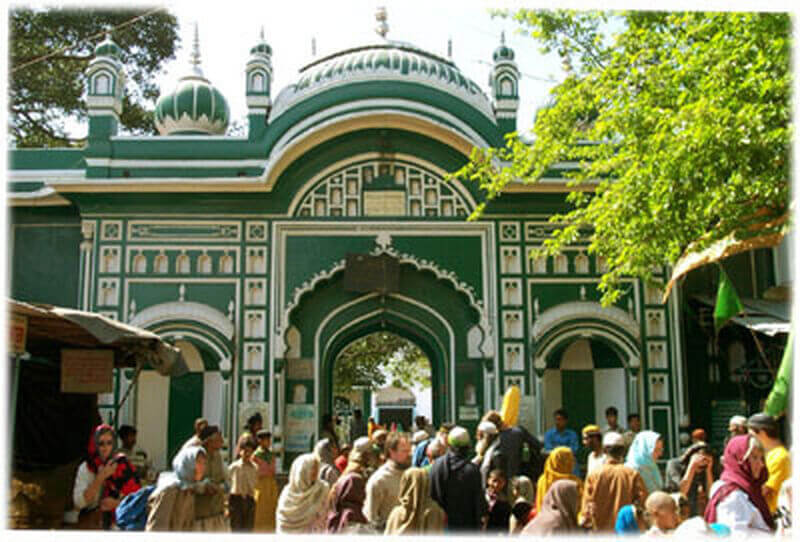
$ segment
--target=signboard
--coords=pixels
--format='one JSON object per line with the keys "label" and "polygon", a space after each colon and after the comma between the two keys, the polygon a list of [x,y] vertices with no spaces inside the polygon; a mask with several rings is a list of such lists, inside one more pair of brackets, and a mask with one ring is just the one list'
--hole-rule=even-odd
{"label": "signboard", "polygon": [[313,379],[313,363],[311,359],[293,359],[287,361],[287,378],[291,380],[300,380]]}
{"label": "signboard", "polygon": [[520,398],[518,421],[518,426],[525,428],[530,434],[535,435],[536,434],[535,411],[535,398],[530,395],[525,395]]}
{"label": "signboard", "polygon": [[26,316],[14,314],[10,314],[9,323],[10,330],[9,349],[9,353],[14,355],[23,354],[26,349],[26,344],[28,323],[28,319]]}
{"label": "signboard", "polygon": [[399,291],[399,261],[391,256],[384,254],[377,256],[366,254],[347,254],[343,282],[344,290],[348,292],[366,293],[375,292],[386,293]]}
{"label": "signboard", "polygon": [[364,207],[364,216],[402,216],[406,215],[406,196],[405,191],[387,190],[365,190],[363,193]]}
{"label": "signboard", "polygon": [[459,406],[458,415],[458,419],[462,421],[475,421],[480,419],[480,412],[478,406]]}
{"label": "signboard", "polygon": [[113,370],[114,354],[113,350],[85,349],[61,349],[61,393],[84,393],[88,394],[103,393],[111,393],[113,389]]}
{"label": "signboard", "polygon": [[710,445],[720,453],[722,452],[722,445],[728,433],[728,423],[731,417],[735,415],[747,415],[747,405],[745,401],[741,400],[713,400],[711,403],[711,418]]}
{"label": "signboard", "polygon": [[314,405],[296,404],[287,404],[286,409],[285,428],[284,432],[285,438],[285,451],[290,452],[305,452],[310,451],[315,428],[314,409]]}

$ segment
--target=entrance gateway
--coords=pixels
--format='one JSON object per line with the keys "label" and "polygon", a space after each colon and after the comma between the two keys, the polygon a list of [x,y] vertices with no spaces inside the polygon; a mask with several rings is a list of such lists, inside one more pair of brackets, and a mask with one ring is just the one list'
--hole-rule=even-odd
{"label": "entrance gateway", "polygon": [[[668,457],[676,448],[678,425],[686,417],[676,299],[662,305],[661,292],[634,279],[613,307],[601,308],[596,288],[605,265],[587,252],[587,239],[581,239],[559,256],[530,260],[527,255],[553,231],[548,217],[565,210],[568,185],[557,166],[539,184],[512,183],[476,222],[466,220],[483,198],[476,183],[445,179],[467,161],[472,149],[503,146],[503,135],[516,129],[519,75],[511,48],[501,44],[493,53],[488,93],[464,75],[452,61],[404,42],[385,40],[325,56],[302,68],[295,82],[272,94],[272,48],[262,40],[242,60],[249,113],[247,136],[225,136],[229,113],[223,96],[195,65],[174,92],[164,88],[155,114],[159,135],[118,136],[121,96],[113,90],[124,75],[115,47],[100,46],[88,71],[89,143],[85,149],[12,149],[9,198],[14,211],[13,284],[57,301],[67,293],[82,308],[155,331],[182,347],[191,374],[171,382],[142,371],[134,399],[119,407],[134,375],[123,370],[115,375],[115,392],[99,397],[102,418],[138,426],[140,443],[160,468],[168,467],[175,449],[192,433],[192,422],[199,415],[220,426],[228,443],[234,442],[248,416],[257,411],[291,454],[311,450],[322,415],[333,412],[332,374],[335,358],[351,341],[383,329],[418,344],[431,362],[434,423],[454,422],[473,430],[484,411],[497,407],[508,385],[521,387],[529,429],[540,435],[551,423],[554,408],[566,405],[577,430],[586,421],[602,423],[606,406],[640,414],[644,425],[665,435]],[[342,285],[347,254],[387,255],[399,262],[399,289],[388,294],[348,292]],[[66,263],[57,278],[37,266],[45,253]]]}

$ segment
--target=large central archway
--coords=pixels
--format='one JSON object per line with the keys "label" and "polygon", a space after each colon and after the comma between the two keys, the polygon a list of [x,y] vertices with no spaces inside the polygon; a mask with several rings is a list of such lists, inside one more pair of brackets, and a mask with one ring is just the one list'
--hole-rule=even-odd
{"label": "large central archway", "polygon": [[[309,386],[307,402],[315,405],[317,429],[321,415],[333,412],[333,373],[335,361],[344,348],[361,337],[383,330],[396,334],[419,346],[428,358],[431,366],[432,405],[434,423],[457,420],[464,407],[473,407],[478,411],[484,409],[484,360],[471,357],[468,341],[471,331],[479,325],[481,316],[465,294],[455,289],[450,281],[438,278],[435,273],[420,269],[410,264],[400,264],[399,292],[383,295],[378,293],[358,294],[346,291],[343,285],[343,270],[333,273],[301,298],[289,317],[291,328],[287,334],[287,363],[290,367],[297,360],[311,361],[313,379],[299,380],[301,386]],[[294,399],[292,387],[299,385],[287,379],[287,398]]]}

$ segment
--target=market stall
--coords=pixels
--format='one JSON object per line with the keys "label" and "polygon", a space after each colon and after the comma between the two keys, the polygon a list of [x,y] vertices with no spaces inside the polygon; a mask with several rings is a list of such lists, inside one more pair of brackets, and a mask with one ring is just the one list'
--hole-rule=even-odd
{"label": "market stall", "polygon": [[179,351],[154,333],[112,320],[99,314],[67,308],[8,300],[9,332],[9,355],[11,365],[9,419],[12,466],[10,517],[10,527],[56,528],[60,526],[64,511],[71,508],[71,489],[75,471],[86,452],[86,444],[92,429],[99,421],[97,394],[110,392],[113,369],[128,368],[136,372],[123,400],[134,390],[139,372],[144,368],[152,368],[166,377],[179,376],[188,370]]}

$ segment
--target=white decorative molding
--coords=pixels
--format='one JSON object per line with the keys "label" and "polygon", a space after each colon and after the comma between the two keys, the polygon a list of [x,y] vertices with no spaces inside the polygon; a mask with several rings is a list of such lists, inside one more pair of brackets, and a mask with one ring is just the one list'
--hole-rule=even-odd
{"label": "white decorative molding", "polygon": [[[303,186],[299,192],[302,196],[301,202],[292,201],[289,213],[296,216],[306,217],[337,216],[423,216],[466,217],[475,207],[474,200],[459,191],[458,183],[444,183],[443,173],[417,163],[409,163],[395,157],[391,160],[377,158],[366,161],[354,161],[322,176],[317,176]],[[393,191],[383,188],[379,191],[370,191],[374,179],[384,176],[392,178]]]}
{"label": "white decorative molding", "polygon": [[173,320],[183,320],[196,321],[206,325],[219,332],[227,339],[232,339],[234,332],[234,325],[223,313],[208,305],[195,302],[178,301],[158,304],[147,308],[138,313],[128,321],[131,325],[147,329],[158,323]]}
{"label": "white decorative molding", "polygon": [[580,319],[596,319],[616,324],[623,329],[632,337],[638,340],[640,336],[639,325],[623,310],[616,307],[603,308],[598,302],[584,301],[576,301],[557,305],[540,313],[533,326],[532,334],[534,341],[539,340],[547,331],[564,322]]}
{"label": "white decorative molding", "polygon": [[[487,348],[487,340],[491,340],[492,331],[488,315],[484,307],[483,300],[479,299],[473,287],[459,280],[458,276],[454,272],[442,269],[434,262],[424,259],[419,259],[414,255],[400,252],[390,245],[381,246],[376,239],[377,246],[369,253],[374,256],[388,255],[397,259],[400,264],[409,264],[421,271],[431,271],[438,279],[447,281],[458,291],[462,293],[468,298],[470,306],[474,308],[480,316],[480,326],[484,333],[484,343],[481,349],[485,352],[490,352]],[[303,295],[314,290],[320,282],[330,279],[337,273],[345,269],[346,259],[341,259],[330,268],[317,273],[293,290],[291,301],[284,308],[280,330],[288,329],[289,314],[298,306]],[[381,242],[385,242],[385,238],[380,238]]]}

